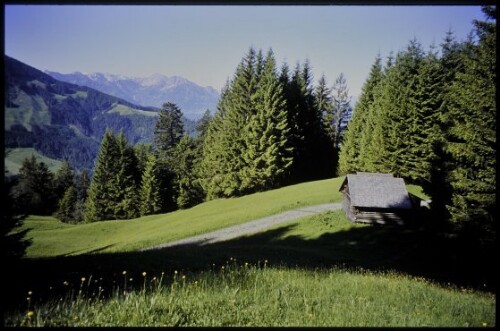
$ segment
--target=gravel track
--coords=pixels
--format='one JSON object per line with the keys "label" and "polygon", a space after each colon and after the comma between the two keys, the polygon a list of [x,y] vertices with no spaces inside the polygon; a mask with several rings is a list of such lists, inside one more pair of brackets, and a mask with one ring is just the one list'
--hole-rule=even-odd
{"label": "gravel track", "polygon": [[214,231],[163,244],[158,245],[143,249],[142,251],[152,250],[183,245],[204,245],[229,240],[246,235],[254,234],[260,232],[265,229],[279,224],[297,219],[305,216],[309,216],[327,211],[333,211],[341,208],[341,203],[330,203],[328,204],[324,204],[305,207],[300,208],[273,215],[269,216],[245,223],[228,227]]}

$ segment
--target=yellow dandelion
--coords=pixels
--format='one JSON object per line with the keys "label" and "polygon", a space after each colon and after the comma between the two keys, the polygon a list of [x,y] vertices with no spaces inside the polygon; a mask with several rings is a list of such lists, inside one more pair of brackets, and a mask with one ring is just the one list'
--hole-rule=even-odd
{"label": "yellow dandelion", "polygon": [[142,275],[144,277],[148,274],[145,272],[143,272]]}
{"label": "yellow dandelion", "polygon": [[81,282],[83,282],[87,279],[84,277],[83,277],[81,278]]}
{"label": "yellow dandelion", "polygon": [[28,311],[27,313],[27,317],[30,318],[34,315],[34,312],[32,311]]}
{"label": "yellow dandelion", "polygon": [[122,275],[126,275],[127,273],[127,271],[123,271],[122,274]]}

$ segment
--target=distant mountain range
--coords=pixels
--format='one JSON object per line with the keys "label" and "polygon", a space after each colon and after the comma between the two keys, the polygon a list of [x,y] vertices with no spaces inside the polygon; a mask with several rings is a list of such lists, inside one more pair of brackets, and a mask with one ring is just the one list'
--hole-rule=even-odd
{"label": "distant mountain range", "polygon": [[[5,107],[5,148],[33,148],[45,156],[58,160],[67,159],[76,168],[92,168],[103,135],[107,128],[117,132],[122,130],[130,143],[152,142],[154,125],[160,109],[153,107],[140,106],[117,97],[109,95],[92,88],[60,81],[34,68],[8,56],[5,56]],[[183,118],[188,133],[193,133],[194,121]]]}
{"label": "distant mountain range", "polygon": [[182,77],[176,76],[169,77],[159,74],[154,74],[148,77],[130,77],[112,74],[98,73],[85,74],[78,72],[67,74],[49,71],[44,72],[58,80],[70,83],[89,87],[100,91],[123,99],[132,103],[147,106],[161,107],[164,102],[173,102],[179,107],[187,118],[194,120],[200,119],[208,108],[214,114],[219,97],[218,91],[211,87],[202,87]]}

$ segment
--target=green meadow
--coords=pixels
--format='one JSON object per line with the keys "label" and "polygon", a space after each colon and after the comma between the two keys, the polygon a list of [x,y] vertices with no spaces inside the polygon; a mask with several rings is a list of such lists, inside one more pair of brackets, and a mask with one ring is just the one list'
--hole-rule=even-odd
{"label": "green meadow", "polygon": [[127,221],[110,221],[78,225],[63,224],[53,218],[32,216],[25,221],[23,229],[31,243],[27,255],[15,268],[11,282],[16,284],[9,297],[12,304],[5,318],[6,326],[442,326],[446,327],[491,326],[495,324],[496,287],[492,267],[486,263],[493,258],[480,253],[481,249],[457,239],[428,230],[432,222],[423,210],[418,221],[404,226],[377,226],[350,223],[341,210],[322,213],[281,224],[259,233],[203,246],[194,245],[165,248],[153,251],[139,251],[145,247],[183,238],[302,206],[341,201],[338,189],[343,177],[291,186],[238,198],[211,201],[186,210]]}

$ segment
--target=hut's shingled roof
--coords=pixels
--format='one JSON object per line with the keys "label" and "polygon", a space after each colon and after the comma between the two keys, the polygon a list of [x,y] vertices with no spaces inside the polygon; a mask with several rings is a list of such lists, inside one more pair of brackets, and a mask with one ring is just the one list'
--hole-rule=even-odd
{"label": "hut's shingled roof", "polygon": [[385,208],[404,209],[408,209],[412,208],[411,201],[402,178],[396,178],[391,174],[363,173],[359,172],[355,175],[347,175],[346,181],[349,187],[349,193],[352,206],[357,207]]}

